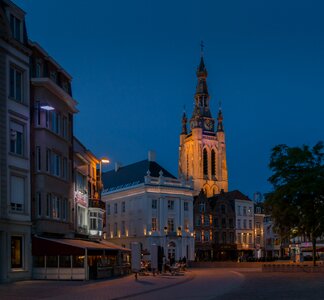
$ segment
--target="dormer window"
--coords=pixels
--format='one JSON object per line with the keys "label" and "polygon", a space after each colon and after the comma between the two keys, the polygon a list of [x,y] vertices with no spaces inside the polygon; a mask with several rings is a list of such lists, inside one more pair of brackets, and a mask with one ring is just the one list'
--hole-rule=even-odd
{"label": "dormer window", "polygon": [[15,15],[10,14],[10,26],[13,38],[19,41],[20,42],[22,42],[22,24],[21,20],[14,16]]}
{"label": "dormer window", "polygon": [[38,78],[42,77],[42,64],[39,62],[36,63],[35,72],[35,77]]}

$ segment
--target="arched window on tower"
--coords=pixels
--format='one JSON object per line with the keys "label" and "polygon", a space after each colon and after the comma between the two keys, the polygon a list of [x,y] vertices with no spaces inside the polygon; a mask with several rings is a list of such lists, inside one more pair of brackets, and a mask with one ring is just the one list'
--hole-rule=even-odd
{"label": "arched window on tower", "polygon": [[211,152],[211,173],[214,178],[216,175],[216,156],[214,148]]}
{"label": "arched window on tower", "polygon": [[208,176],[208,157],[207,150],[206,147],[203,151],[203,172],[204,176]]}

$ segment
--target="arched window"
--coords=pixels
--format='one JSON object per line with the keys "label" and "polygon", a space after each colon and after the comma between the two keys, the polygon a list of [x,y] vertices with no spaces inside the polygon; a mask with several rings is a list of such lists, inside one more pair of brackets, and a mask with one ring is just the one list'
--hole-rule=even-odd
{"label": "arched window", "polygon": [[214,148],[211,152],[211,172],[212,176],[215,176],[216,174],[216,156]]}
{"label": "arched window", "polygon": [[207,151],[205,148],[203,151],[203,174],[207,176],[208,174],[208,158]]}

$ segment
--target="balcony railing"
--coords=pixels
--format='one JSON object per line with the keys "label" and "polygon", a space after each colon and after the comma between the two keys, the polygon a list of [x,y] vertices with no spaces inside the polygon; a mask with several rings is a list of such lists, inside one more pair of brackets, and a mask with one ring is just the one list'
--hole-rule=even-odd
{"label": "balcony railing", "polygon": [[105,210],[105,203],[103,201],[96,199],[89,199],[89,207],[95,208],[99,208]]}

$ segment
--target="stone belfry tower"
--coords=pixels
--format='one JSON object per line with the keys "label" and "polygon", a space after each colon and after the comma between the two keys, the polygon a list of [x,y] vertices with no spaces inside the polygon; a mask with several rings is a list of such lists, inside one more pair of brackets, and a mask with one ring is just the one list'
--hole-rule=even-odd
{"label": "stone belfry tower", "polygon": [[197,83],[196,92],[194,97],[195,101],[193,113],[189,121],[189,130],[187,130],[187,117],[185,111],[182,118],[182,131],[180,135],[179,160],[179,176],[188,180],[193,178],[195,193],[198,194],[202,188],[208,197],[219,193],[223,189],[226,193],[228,190],[228,181],[226,157],[226,151],[225,136],[223,124],[223,117],[221,108],[219,108],[217,124],[211,114],[210,107],[210,98],[207,85],[207,72],[202,53],[201,54],[200,63],[196,72],[198,82]]}

